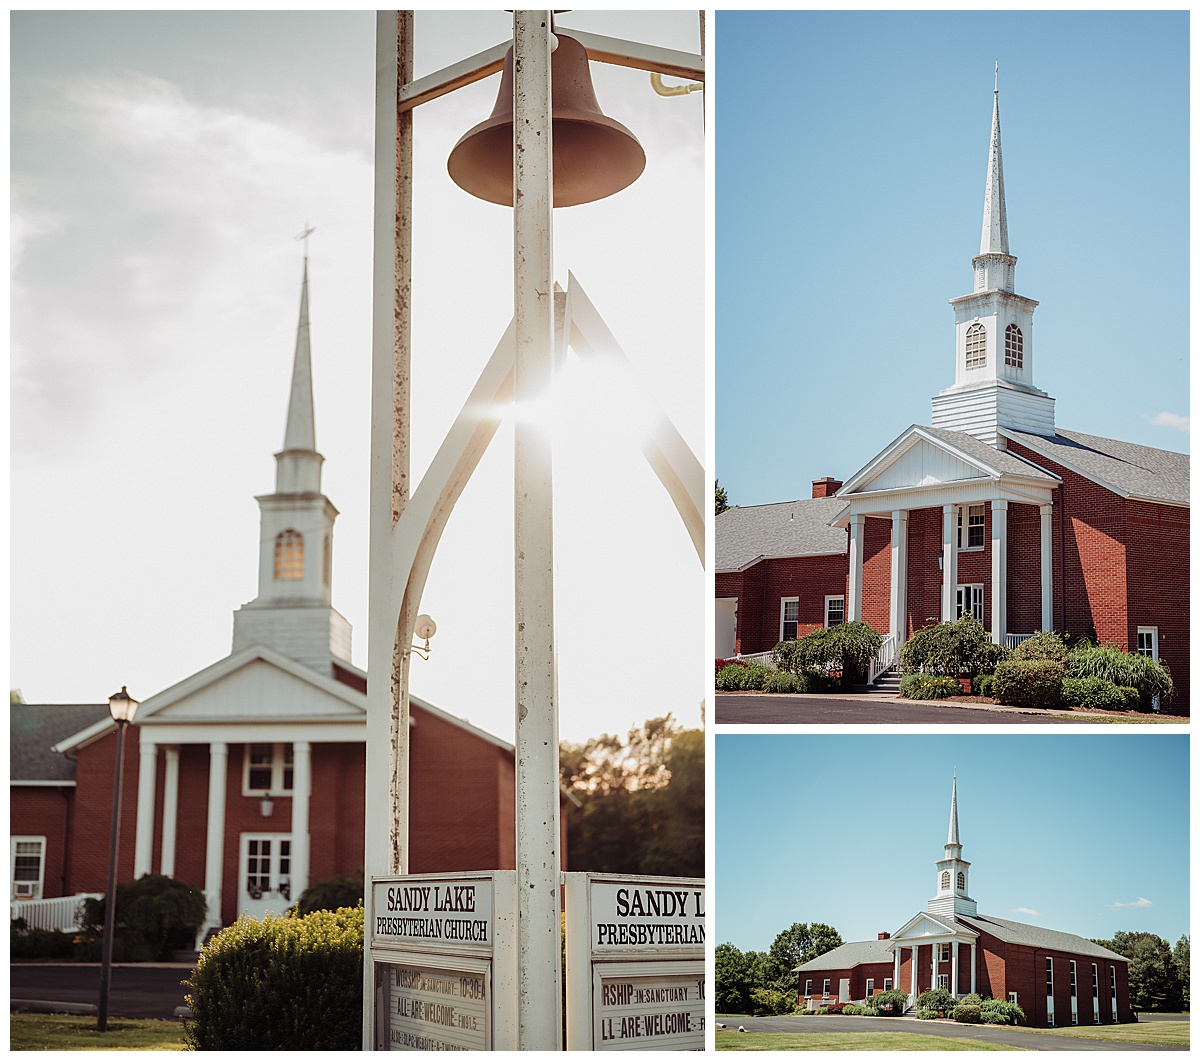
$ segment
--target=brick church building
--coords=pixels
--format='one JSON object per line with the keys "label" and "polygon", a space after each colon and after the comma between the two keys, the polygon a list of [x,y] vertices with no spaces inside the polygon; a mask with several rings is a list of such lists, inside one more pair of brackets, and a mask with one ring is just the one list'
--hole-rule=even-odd
{"label": "brick church building", "polygon": [[800,1006],[812,1010],[865,998],[896,988],[907,992],[911,1011],[920,993],[943,987],[959,998],[970,993],[1018,1003],[1032,1027],[1112,1024],[1130,1021],[1128,959],[1079,936],[978,913],[975,901],[969,897],[969,863],[961,857],[955,780],[953,787],[948,835],[942,858],[936,862],[934,895],[925,908],[894,932],[880,932],[876,940],[844,944],[797,967]]}
{"label": "brick church building", "polygon": [[[320,489],[322,457],[315,446],[306,262],[284,447],[276,456],[275,492],[257,498],[261,512],[258,595],[234,613],[232,654],[142,702],[126,734],[118,882],[157,872],[202,887],[208,900],[208,919],[201,934],[248,913],[284,912],[311,883],[361,874],[364,863],[366,673],[351,663],[351,627],[331,604],[332,534],[337,510]],[[10,875],[15,911],[37,925],[39,905],[50,899],[103,892],[106,882],[117,734],[106,705],[12,705],[10,720]],[[410,872],[504,869],[515,866],[514,747],[420,699],[411,697]],[[69,927],[74,904],[64,900],[56,917]]]}
{"label": "brick church building", "polygon": [[884,659],[893,659],[903,641],[932,617],[952,620],[969,611],[990,629],[994,642],[1013,645],[1037,630],[1057,630],[1152,656],[1168,664],[1178,692],[1168,711],[1189,712],[1189,456],[1060,428],[1055,423],[1054,398],[1034,385],[1033,300],[1016,293],[1006,220],[997,91],[995,95],[980,251],[973,259],[973,291],[951,300],[955,318],[954,382],[933,398],[931,425],[911,425],[848,479],[823,478],[814,482],[811,499],[729,509],[716,518],[716,652],[719,657],[765,652],[779,642],[837,622],[861,619],[885,636]]}

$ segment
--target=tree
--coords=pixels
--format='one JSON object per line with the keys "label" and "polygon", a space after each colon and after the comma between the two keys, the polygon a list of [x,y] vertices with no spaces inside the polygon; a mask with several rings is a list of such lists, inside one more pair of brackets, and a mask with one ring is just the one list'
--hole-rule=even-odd
{"label": "tree", "polygon": [[1172,955],[1176,977],[1180,985],[1181,1010],[1186,1012],[1190,1011],[1190,936],[1184,935],[1176,944]]}
{"label": "tree", "polygon": [[749,1008],[749,989],[747,983],[747,977],[749,965],[745,955],[731,943],[726,942],[718,945],[715,950],[715,1005],[717,1013],[736,1014],[748,1013]]}
{"label": "tree", "polygon": [[1007,656],[1007,649],[992,643],[989,632],[972,614],[966,613],[957,620],[939,623],[914,632],[905,642],[900,651],[901,668],[905,673],[920,672],[944,675],[957,678],[964,673],[974,679],[978,674],[994,672],[997,664]]}
{"label": "tree", "polygon": [[867,667],[878,651],[882,642],[881,636],[867,624],[860,621],[852,621],[814,630],[795,641],[783,641],[773,649],[772,658],[777,668],[793,673],[826,675],[833,671],[841,671],[842,685],[848,688],[857,681],[865,680]]}
{"label": "tree", "polygon": [[1153,933],[1118,931],[1111,940],[1095,942],[1129,959],[1129,993],[1131,1009],[1143,1012],[1175,1012],[1181,1008],[1184,986],[1179,976],[1175,957],[1168,941]]}
{"label": "tree", "polygon": [[770,948],[770,953],[790,972],[799,965],[844,944],[840,934],[832,927],[822,923],[815,922],[811,924],[795,923],[777,935]]}
{"label": "tree", "polygon": [[719,480],[715,480],[715,514],[719,515],[730,507],[726,490],[719,485]]}

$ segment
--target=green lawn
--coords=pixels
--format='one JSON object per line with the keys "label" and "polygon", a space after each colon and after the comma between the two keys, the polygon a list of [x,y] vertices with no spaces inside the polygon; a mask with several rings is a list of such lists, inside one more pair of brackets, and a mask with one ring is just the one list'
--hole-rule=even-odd
{"label": "green lawn", "polygon": [[1147,725],[1162,724],[1190,724],[1190,718],[1186,716],[1159,715],[1149,714],[1138,716],[1109,716],[1104,714],[1070,713],[1050,715],[1046,717],[1069,719],[1105,724],[1129,724],[1134,725],[1143,724]]}
{"label": "green lawn", "polygon": [[904,1032],[859,1033],[855,1032],[775,1033],[742,1033],[732,1030],[716,1030],[716,1050],[751,1050],[860,1051],[868,1050],[887,1051],[953,1051],[976,1050],[1013,1050],[1018,1048],[979,1041],[960,1039],[946,1036]]}
{"label": "green lawn", "polygon": [[1155,1021],[1130,1024],[1059,1028],[1055,1029],[1019,1029],[1030,1033],[1064,1037],[1095,1039],[1116,1042],[1158,1045],[1177,1045],[1188,1046],[1190,1042],[1190,1026],[1187,1020],[1164,1022]]}
{"label": "green lawn", "polygon": [[10,1050],[184,1050],[183,1025],[178,1021],[143,1019],[109,1019],[106,1033],[96,1031],[96,1017],[50,1014],[12,1014],[10,1018]]}

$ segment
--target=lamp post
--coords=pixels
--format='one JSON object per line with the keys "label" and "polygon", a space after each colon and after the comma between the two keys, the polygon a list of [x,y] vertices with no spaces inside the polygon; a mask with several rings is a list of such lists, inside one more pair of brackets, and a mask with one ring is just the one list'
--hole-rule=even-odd
{"label": "lamp post", "polygon": [[128,695],[126,687],[122,686],[121,690],[109,697],[109,708],[111,717],[117,725],[118,731],[108,873],[105,904],[105,917],[103,933],[101,975],[97,1028],[98,1032],[106,1032],[109,990],[110,986],[115,914],[115,880],[120,828],[120,805],[123,767],[125,728],[134,718],[139,703]]}

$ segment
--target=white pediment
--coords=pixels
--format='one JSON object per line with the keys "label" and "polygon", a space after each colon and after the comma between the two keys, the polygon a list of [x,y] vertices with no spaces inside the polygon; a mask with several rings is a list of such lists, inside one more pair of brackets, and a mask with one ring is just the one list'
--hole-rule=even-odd
{"label": "white pediment", "polygon": [[988,480],[995,474],[992,470],[938,442],[920,435],[912,435],[895,451],[882,453],[851,485],[847,493],[888,490],[922,489],[949,484],[959,484],[973,480]]}
{"label": "white pediment", "polygon": [[972,929],[959,923],[951,923],[923,912],[918,914],[898,930],[891,935],[891,942],[910,943],[921,943],[936,940],[947,940],[957,936],[975,937],[979,934]]}

